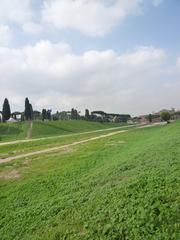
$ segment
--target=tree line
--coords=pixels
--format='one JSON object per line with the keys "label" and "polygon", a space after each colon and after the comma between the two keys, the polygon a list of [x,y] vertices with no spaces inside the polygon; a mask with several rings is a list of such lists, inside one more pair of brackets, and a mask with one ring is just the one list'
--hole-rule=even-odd
{"label": "tree line", "polygon": [[[27,97],[25,99],[25,105],[24,112],[20,113],[19,112],[11,113],[11,110],[9,102],[7,98],[6,97],[3,103],[2,111],[0,111],[0,112],[2,115],[2,120],[0,116],[0,121],[4,122],[8,121],[11,117],[15,116],[16,119],[16,114],[14,113],[19,113],[20,116],[21,114],[21,121],[30,121],[34,119],[37,114],[41,119],[42,121],[49,120],[59,120],[58,111],[57,113],[52,115],[52,110],[48,109],[42,109],[42,112],[34,111],[32,105]],[[72,108],[70,113],[71,119],[76,120],[81,119],[79,112],[76,109]],[[90,119],[89,109],[88,111],[86,108],[85,113],[85,118],[86,120]]]}
{"label": "tree line", "polygon": [[[5,98],[3,105],[1,115],[2,113],[2,122],[5,122],[10,119],[11,115],[11,110],[9,102],[7,98]],[[28,98],[25,98],[25,108],[23,116],[24,120],[33,120],[33,111],[32,104],[30,103]]]}
{"label": "tree line", "polygon": [[[21,121],[27,120],[25,121],[30,121],[34,119],[34,113],[39,111],[33,111],[33,109],[32,105],[27,97],[25,99],[25,105],[24,112],[21,113]],[[11,114],[11,110],[9,102],[7,98],[6,97],[3,103],[2,111],[0,112],[2,115],[2,119],[0,119],[0,121],[5,122],[9,120],[13,114],[12,112]],[[42,112],[42,120],[44,121],[46,119],[50,120],[51,118],[51,111],[49,110],[43,109]]]}
{"label": "tree line", "polygon": [[[42,109],[42,111],[41,112],[37,111],[33,111],[33,109],[32,105],[27,97],[25,99],[24,111],[20,113],[16,112],[11,114],[11,110],[10,105],[8,100],[6,97],[3,103],[2,111],[0,111],[0,122],[5,122],[9,120],[12,117],[16,119],[17,114],[21,116],[21,121],[31,121],[35,119],[42,120],[42,121],[49,120],[49,121],[54,120],[81,120],[79,119],[91,121],[105,122],[112,121],[112,117],[114,122],[127,122],[132,117],[128,114],[115,114],[113,113],[109,114],[102,111],[94,111],[90,113],[88,109],[85,110],[85,114],[84,116],[80,116],[80,112],[76,111],[78,110],[73,108],[68,112],[63,112],[59,113],[58,111],[54,114],[51,113],[53,112],[49,109]],[[164,112],[160,112],[162,113],[158,116],[162,119],[161,120],[169,122],[169,121],[173,116],[167,111]],[[151,123],[153,122],[153,119],[157,118],[157,115],[149,114],[150,115],[146,115],[146,119]]]}

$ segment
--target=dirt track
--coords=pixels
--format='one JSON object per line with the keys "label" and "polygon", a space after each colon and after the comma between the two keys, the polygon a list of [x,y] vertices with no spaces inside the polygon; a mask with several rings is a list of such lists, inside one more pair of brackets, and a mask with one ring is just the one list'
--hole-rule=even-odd
{"label": "dirt track", "polygon": [[[99,139],[104,138],[118,134],[123,133],[129,131],[127,130],[120,130],[122,131],[117,131],[106,134],[101,135],[96,137],[94,137],[84,140],[79,141],[69,144],[57,147],[48,148],[46,149],[32,152],[10,157],[4,159],[0,159],[0,164],[10,162],[10,161],[18,159],[27,157],[51,152],[55,151],[69,147],[81,144]],[[38,141],[36,140],[48,139],[46,138],[41,138],[41,139],[23,140],[12,142],[8,142],[0,144],[0,146],[2,145],[19,143],[21,142]],[[136,128],[144,128],[151,127],[159,125],[163,125],[167,123],[162,122],[160,123],[158,123],[141,126],[137,126]],[[99,132],[106,131],[104,130],[98,130],[96,131],[86,132],[87,133]],[[71,136],[74,135],[78,135],[85,134],[85,132],[84,133],[75,134],[71,134]],[[108,130],[117,129],[123,127],[116,127],[118,128],[105,129]],[[59,137],[68,136],[70,135],[61,135],[63,136],[59,136]],[[56,137],[48,137],[51,138],[58,138]]]}
{"label": "dirt track", "polygon": [[4,159],[0,159],[0,164],[10,162],[10,161],[18,159],[27,157],[41,154],[46,153],[47,153],[59,150],[65,148],[81,144],[92,141],[99,139],[108,137],[118,134],[123,133],[129,131],[127,130],[123,130],[119,131],[113,132],[110,133],[95,137],[94,137],[84,140],[79,141],[69,144],[57,147],[48,148],[43,150],[36,151],[24,154],[19,155],[17,156],[9,157]]}
{"label": "dirt track", "polygon": [[104,129],[98,130],[90,131],[79,133],[68,134],[64,135],[60,135],[48,137],[44,137],[40,138],[30,139],[18,140],[6,142],[0,143],[0,146],[15,144],[29,142],[39,141],[41,140],[52,139],[66,137],[75,136],[87,134],[91,133],[102,132],[113,130],[125,128],[130,128],[136,126],[140,126],[138,125],[131,125],[127,126],[123,126],[111,128]]}
{"label": "dirt track", "polygon": [[33,123],[33,121],[30,121],[28,125],[29,125],[27,133],[27,139],[31,139],[32,137]]}

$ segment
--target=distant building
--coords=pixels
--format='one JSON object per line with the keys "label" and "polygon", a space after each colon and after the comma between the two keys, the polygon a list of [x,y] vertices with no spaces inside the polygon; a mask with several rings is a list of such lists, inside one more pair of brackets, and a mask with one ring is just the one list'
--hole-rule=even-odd
{"label": "distant building", "polygon": [[[163,109],[158,112],[150,114],[152,115],[152,123],[162,122],[160,121],[162,121],[161,117],[161,113],[164,112],[169,112],[171,116],[171,120],[175,120],[180,119],[180,111],[175,111],[175,109],[173,108],[169,110],[167,109]],[[147,115],[142,115],[136,118],[136,121],[141,123],[144,124],[150,123],[149,122],[149,114]]]}
{"label": "distant building", "polygon": [[22,115],[22,113],[20,112],[13,112],[11,115],[12,118],[18,121],[21,121]]}
{"label": "distant building", "polygon": [[11,117],[10,119],[5,122],[14,123],[18,122],[19,121]]}
{"label": "distant building", "polygon": [[173,120],[180,120],[180,111],[178,111],[174,113],[172,117],[173,117]]}
{"label": "distant building", "polygon": [[148,116],[149,115],[143,115],[139,116],[138,120],[141,124],[145,124],[149,123]]}
{"label": "distant building", "polygon": [[71,111],[61,111],[63,112],[56,113],[56,114],[58,118],[58,120],[71,120]]}
{"label": "distant building", "polygon": [[110,113],[106,113],[102,111],[93,111],[91,114],[92,118],[94,119],[101,120],[107,122],[111,122],[124,123],[122,122],[127,123],[127,121],[131,119],[131,116],[128,114],[120,114]]}

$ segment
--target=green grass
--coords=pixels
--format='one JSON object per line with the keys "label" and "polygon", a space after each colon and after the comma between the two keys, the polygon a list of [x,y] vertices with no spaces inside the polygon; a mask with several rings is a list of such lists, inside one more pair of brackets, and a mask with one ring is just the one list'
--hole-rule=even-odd
{"label": "green grass", "polygon": [[33,132],[32,134],[33,138],[41,137],[45,137],[64,134],[70,134],[82,132],[97,130],[110,128],[114,127],[118,127],[122,125],[123,124],[111,123],[102,123],[79,120],[77,122],[76,120],[72,120],[70,121],[58,121],[44,122],[38,121],[40,122],[34,122],[33,128]]}
{"label": "green grass", "polygon": [[130,128],[125,127],[123,127],[119,129],[115,128],[110,130],[106,129],[103,130],[98,132],[80,133],[71,134],[67,135],[53,136],[53,138],[46,138],[38,139],[38,141],[23,142],[19,142],[15,144],[0,145],[0,158],[5,158],[29,152],[36,151],[48,148],[56,147],[72,143],[76,141],[79,141],[94,137],[96,137],[102,135],[107,134],[110,132],[114,132],[123,130],[127,129],[130,130]]}
{"label": "green grass", "polygon": [[180,159],[180,121],[165,126],[134,130],[121,134],[74,147],[64,151],[28,158],[1,165],[1,175],[10,173],[14,168],[21,176],[16,179],[1,179],[0,204],[0,235],[2,240],[56,240],[60,239],[87,240],[120,240],[175,240],[179,239],[180,215],[179,205],[180,201],[179,175]]}
{"label": "green grass", "polygon": [[8,141],[18,139],[25,139],[27,134],[28,124],[25,122],[20,122],[16,123],[0,123],[0,142],[3,141]]}
{"label": "green grass", "polygon": [[[77,121],[73,120],[71,121],[50,121],[52,122],[46,121],[45,122],[39,121],[34,121],[33,125],[32,134],[32,138],[36,138],[54,136],[65,134],[69,134],[82,132],[89,131],[104,129],[121,126],[123,124],[115,123],[103,123],[84,121]],[[19,123],[0,123],[0,141],[15,140],[20,139],[24,139],[27,137],[28,123],[26,122],[21,122]]]}

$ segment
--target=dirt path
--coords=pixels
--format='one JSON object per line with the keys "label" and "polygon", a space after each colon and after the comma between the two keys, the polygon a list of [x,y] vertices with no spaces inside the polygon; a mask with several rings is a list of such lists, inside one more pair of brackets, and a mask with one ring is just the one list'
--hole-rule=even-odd
{"label": "dirt path", "polygon": [[29,121],[28,125],[27,138],[27,139],[31,139],[32,137],[33,121]]}
{"label": "dirt path", "polygon": [[[27,157],[51,152],[55,151],[69,147],[85,143],[99,139],[104,138],[111,136],[129,131],[130,130],[120,130],[122,131],[117,131],[95,137],[90,138],[85,140],[77,141],[73,143],[57,147],[47,148],[46,149],[32,152],[10,157],[4,159],[0,159],[0,164],[10,162],[10,161],[18,159]],[[151,124],[145,125],[137,125],[136,129],[151,127],[153,127],[159,125],[164,125],[167,123],[162,122],[160,123]],[[41,138],[41,139],[23,140],[20,141],[21,142],[26,142],[35,140],[35,141],[44,139],[48,139],[46,138]],[[105,130],[95,130],[97,131],[86,132],[87,133],[97,132],[101,132]],[[124,126],[121,127],[113,128],[106,129],[106,131],[109,130],[121,128]],[[75,134],[71,134],[71,136],[74,135],[78,135],[85,134],[85,132],[84,133]],[[11,142],[10,142],[7,144],[15,144]],[[48,137],[51,138],[56,138],[54,137]],[[68,135],[63,135],[66,136],[70,136]],[[6,145],[4,144],[0,144],[1,145]],[[18,141],[16,141],[16,142],[20,142]],[[58,136],[61,137],[63,136]]]}
{"label": "dirt path", "polygon": [[157,122],[159,123],[147,124],[149,125],[138,126],[137,128],[141,129],[142,128],[147,128],[155,126],[165,125],[168,123],[166,122]]}
{"label": "dirt path", "polygon": [[81,144],[85,143],[99,139],[108,137],[122,133],[129,131],[127,130],[123,130],[119,131],[113,132],[110,133],[95,137],[94,137],[84,140],[79,141],[69,144],[57,147],[48,148],[43,150],[36,151],[24,154],[18,155],[19,156],[9,157],[4,159],[0,159],[0,164],[5,163],[18,159],[27,157],[41,154],[46,153],[47,153],[59,150],[65,148]]}
{"label": "dirt path", "polygon": [[86,134],[92,133],[103,132],[113,130],[125,128],[130,128],[136,126],[140,126],[140,124],[136,125],[121,126],[119,127],[110,128],[98,130],[90,131],[79,133],[67,134],[54,136],[48,137],[46,137],[31,139],[18,140],[6,142],[0,143],[0,146],[7,145],[22,143],[29,142],[39,141],[41,140],[52,139],[65,137],[76,136]]}

